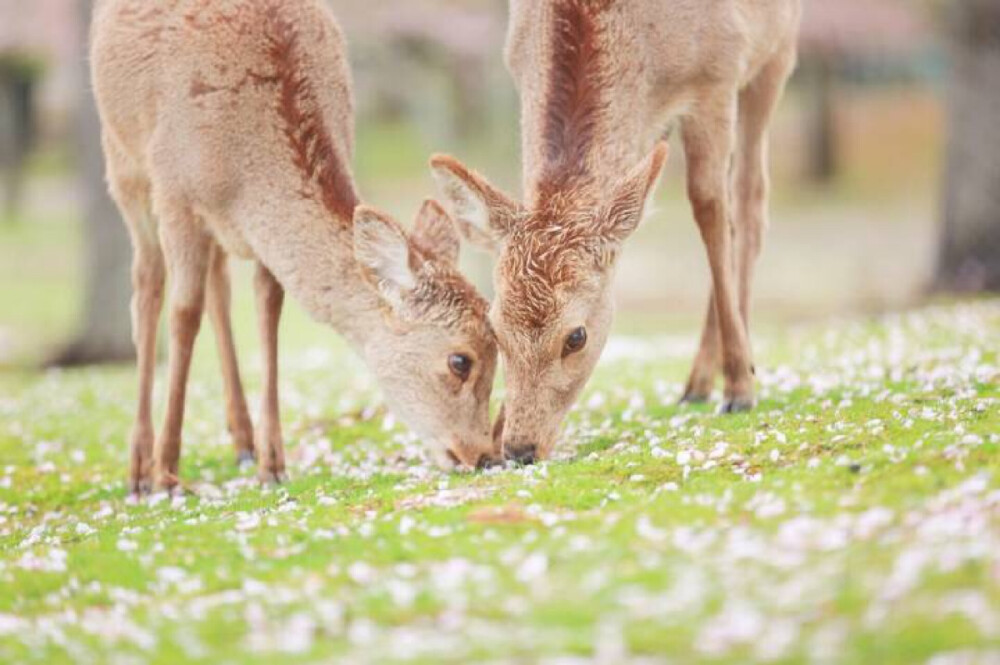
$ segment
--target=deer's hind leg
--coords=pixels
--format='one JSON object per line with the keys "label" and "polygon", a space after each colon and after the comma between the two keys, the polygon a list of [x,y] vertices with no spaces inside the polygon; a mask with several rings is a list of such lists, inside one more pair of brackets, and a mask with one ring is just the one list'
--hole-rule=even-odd
{"label": "deer's hind leg", "polygon": [[206,283],[214,242],[190,207],[182,200],[162,196],[154,199],[170,283],[169,322],[170,345],[169,350],[168,399],[166,411],[156,451],[156,463],[157,485],[171,492],[179,483],[179,462],[186,393],[194,344],[201,325],[205,301]]}
{"label": "deer's hind leg", "polygon": [[[734,259],[730,169],[736,140],[736,95],[723,90],[700,103],[694,114],[684,119],[682,126],[684,146],[688,161],[688,192],[694,213],[706,250],[712,274],[714,311],[721,347],[722,368],[725,381],[724,401],[721,410],[726,413],[751,409],[754,403],[750,359],[745,327],[739,314]],[[710,327],[713,320],[710,309],[707,323]]]}
{"label": "deer's hind leg", "polygon": [[255,455],[252,422],[250,418],[240,373],[231,324],[231,290],[227,254],[217,243],[213,248],[208,277],[207,304],[215,334],[226,399],[227,425],[233,440],[237,462],[241,466],[252,463]]}
{"label": "deer's hind leg", "polygon": [[715,384],[715,378],[719,368],[721,352],[721,342],[714,293],[710,293],[707,311],[698,351],[687,383],[681,401],[683,403],[699,404],[707,402],[710,398]]}
{"label": "deer's hind leg", "polygon": [[134,496],[149,492],[152,485],[154,434],[152,419],[152,397],[156,367],[157,330],[162,309],[165,277],[165,266],[152,209],[150,182],[140,168],[105,134],[104,141],[109,189],[129,229],[133,247],[132,275],[133,291],[131,307],[133,338],[137,357],[138,391],[136,414],[130,437],[129,491]]}
{"label": "deer's hind leg", "polygon": [[734,176],[734,187],[736,207],[736,267],[738,276],[740,314],[749,337],[754,268],[763,248],[764,236],[769,224],[768,209],[770,188],[768,150],[768,131],[771,120],[795,61],[794,48],[789,48],[774,58],[740,94],[738,145]]}
{"label": "deer's hind leg", "polygon": [[[768,208],[769,186],[767,131],[775,109],[794,66],[795,50],[791,46],[774,58],[738,97],[738,127],[731,185],[734,195],[733,255],[738,298],[738,309],[748,347],[750,343],[750,313],[754,267],[763,247],[763,238],[768,225]],[[686,402],[700,403],[709,400],[722,358],[722,337],[714,285],[699,348],[682,400]]]}
{"label": "deer's hind leg", "polygon": [[278,398],[278,330],[284,299],[284,289],[265,266],[258,264],[254,282],[256,295],[263,362],[263,389],[257,439],[259,449],[258,462],[258,475],[261,481],[268,484],[282,482],[285,477],[285,457]]}

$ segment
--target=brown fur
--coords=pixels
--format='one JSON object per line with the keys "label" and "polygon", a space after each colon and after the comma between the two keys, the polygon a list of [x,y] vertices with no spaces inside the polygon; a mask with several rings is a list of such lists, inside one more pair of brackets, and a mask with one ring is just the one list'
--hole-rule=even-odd
{"label": "brown fur", "polygon": [[[281,480],[285,465],[278,396],[278,327],[286,289],[315,318],[343,333],[379,379],[391,408],[430,443],[430,452],[440,464],[474,466],[493,454],[488,410],[497,349],[483,300],[456,270],[459,238],[447,215],[437,205],[426,204],[411,235],[387,216],[359,203],[349,165],[353,148],[353,101],[342,36],[327,7],[316,0],[102,0],[96,8],[91,52],[94,84],[101,117],[110,188],[127,222],[135,246],[133,319],[139,367],[139,401],[131,441],[131,485],[135,493],[148,488],[153,478],[168,489],[177,486],[186,388],[192,351],[207,301],[221,353],[229,424],[238,453],[245,459],[255,450],[262,480]],[[252,434],[230,329],[227,258],[230,254],[253,260],[264,362],[264,386],[256,437]],[[168,405],[154,452],[151,403],[157,326],[170,274],[170,337]],[[449,370],[448,357],[460,352],[473,358],[473,370],[464,382]]]}
{"label": "brown fur", "polygon": [[[599,258],[595,253],[594,218],[582,210],[572,193],[561,193],[551,197],[545,209],[533,215],[510,236],[510,246],[517,246],[520,251],[504,253],[498,269],[501,273],[518,277],[511,280],[507,296],[499,305],[506,320],[526,330],[541,330],[548,321],[559,316],[562,305],[559,298],[560,288],[582,278],[592,271]],[[551,223],[557,219],[562,222],[558,225]]]}
{"label": "brown fur", "polygon": [[300,47],[298,33],[293,23],[286,18],[276,5],[270,5],[265,12],[270,57],[275,67],[279,93],[278,111],[285,124],[284,131],[293,153],[293,162],[307,181],[314,181],[319,189],[323,204],[334,217],[341,220],[349,220],[359,201],[352,180],[343,167],[330,140],[310,78],[303,72],[297,51]]}
{"label": "brown fur", "polygon": [[601,27],[596,14],[607,4],[584,0],[571,0],[554,5],[552,26],[554,45],[545,111],[544,136],[548,168],[544,175],[540,190],[549,194],[542,196],[543,200],[569,190],[586,178],[588,155],[597,127],[596,121],[602,105],[601,90],[605,83],[604,55],[601,51]]}
{"label": "brown fur", "polygon": [[[595,365],[612,320],[611,283],[619,247],[638,224],[666,153],[655,146],[673,120],[679,122],[688,165],[688,192],[712,269],[713,289],[701,347],[687,390],[688,399],[706,399],[719,367],[726,380],[724,410],[743,410],[754,404],[748,327],[752,272],[767,223],[766,129],[794,62],[801,0],[512,0],[506,60],[521,95],[524,209],[453,159],[441,155],[431,162],[444,194],[466,235],[499,251],[493,321],[504,358],[508,388],[502,437],[506,452],[518,458],[525,449],[544,457],[554,442],[561,421]],[[582,325],[590,332],[585,351],[568,356],[560,350],[567,334]]]}

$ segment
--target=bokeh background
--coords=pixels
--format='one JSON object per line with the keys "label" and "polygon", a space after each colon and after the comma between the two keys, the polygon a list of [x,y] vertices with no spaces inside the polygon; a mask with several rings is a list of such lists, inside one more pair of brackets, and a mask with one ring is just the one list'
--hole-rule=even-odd
{"label": "bokeh background", "polygon": [[[755,319],[764,327],[837,315],[907,307],[943,290],[973,292],[1000,288],[1000,43],[1000,3],[995,0],[807,0],[800,66],[775,122],[772,141],[774,185],[773,223],[759,271]],[[85,57],[90,0],[0,0],[0,367],[17,368],[131,359],[128,313],[130,248],[122,225],[104,190],[97,121],[90,98]],[[364,199],[408,221],[433,186],[425,163],[433,151],[452,152],[514,193],[519,189],[518,99],[501,61],[507,10],[506,0],[330,0],[348,36],[358,101],[357,176]],[[620,332],[673,329],[690,332],[692,348],[709,287],[705,256],[684,197],[682,153],[676,149],[653,215],[629,245],[619,276]],[[254,340],[249,281],[242,267],[235,278],[238,338]],[[467,248],[464,260],[468,271],[485,290],[489,288],[489,257]],[[321,340],[331,333],[311,330],[294,305],[288,308],[293,327]]]}

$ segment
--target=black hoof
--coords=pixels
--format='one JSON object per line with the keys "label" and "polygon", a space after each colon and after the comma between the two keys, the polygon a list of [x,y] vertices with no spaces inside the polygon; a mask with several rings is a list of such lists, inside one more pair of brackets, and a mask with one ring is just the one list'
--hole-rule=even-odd
{"label": "black hoof", "polygon": [[710,394],[704,394],[692,391],[688,391],[679,400],[679,405],[702,405],[708,403],[710,400]]}
{"label": "black hoof", "polygon": [[185,496],[189,493],[187,489],[181,485],[177,484],[167,488],[164,490],[168,497],[172,499]]}
{"label": "black hoof", "polygon": [[247,451],[245,450],[238,453],[236,462],[239,469],[247,469],[255,465],[256,461],[253,451]]}
{"label": "black hoof", "polygon": [[151,494],[153,487],[152,481],[149,479],[144,479],[137,481],[131,481],[129,484],[129,492],[132,497],[138,499]]}
{"label": "black hoof", "polygon": [[736,414],[749,412],[753,410],[755,406],[754,398],[734,398],[726,399],[720,406],[718,412],[722,415]]}
{"label": "black hoof", "polygon": [[520,466],[524,466],[533,465],[537,460],[537,447],[534,445],[528,445],[513,449],[507,452],[506,459]]}
{"label": "black hoof", "polygon": [[269,487],[276,487],[288,482],[287,472],[282,471],[280,472],[261,472],[258,477],[262,486]]}

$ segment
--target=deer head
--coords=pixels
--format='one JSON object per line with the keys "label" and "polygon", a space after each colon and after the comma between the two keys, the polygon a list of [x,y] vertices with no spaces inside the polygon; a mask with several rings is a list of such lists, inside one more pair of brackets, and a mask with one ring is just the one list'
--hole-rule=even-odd
{"label": "deer head", "polygon": [[354,252],[361,271],[377,292],[380,302],[379,320],[365,340],[362,352],[384,390],[389,407],[403,422],[429,444],[431,456],[442,468],[478,468],[500,458],[490,434],[489,401],[495,372],[497,348],[488,318],[488,304],[457,270],[460,239],[454,224],[438,204],[427,200],[419,214],[414,229],[409,236],[390,217],[367,206],[358,206],[354,218]]}
{"label": "deer head", "polygon": [[638,227],[668,154],[666,144],[660,143],[650,155],[606,193],[585,185],[542,193],[533,210],[524,207],[449,156],[433,157],[431,169],[462,233],[471,241],[493,250],[498,256],[495,278],[496,299],[490,316],[505,366],[507,397],[496,430],[506,458],[527,462],[550,455],[562,421],[592,373],[607,340],[613,316],[612,277],[621,245]]}

